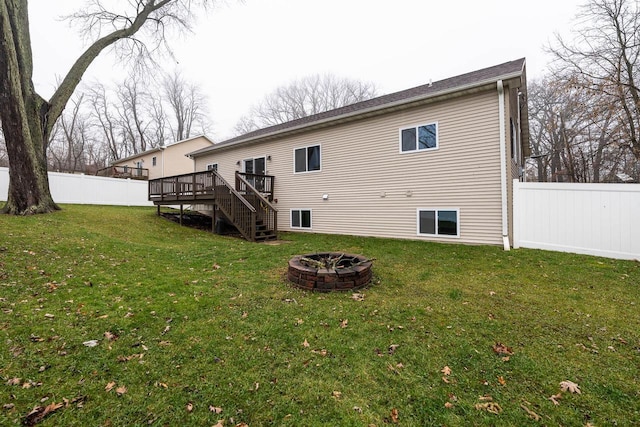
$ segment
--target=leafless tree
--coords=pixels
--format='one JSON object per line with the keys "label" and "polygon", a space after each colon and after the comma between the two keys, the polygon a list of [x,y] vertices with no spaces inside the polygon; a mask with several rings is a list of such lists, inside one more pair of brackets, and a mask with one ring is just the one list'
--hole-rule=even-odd
{"label": "leafless tree", "polygon": [[623,170],[623,162],[631,152],[621,142],[620,125],[617,120],[614,110],[610,108],[610,98],[606,93],[592,89],[587,90],[572,79],[566,80],[553,76],[531,82],[528,89],[532,155],[536,162],[537,177],[538,181],[571,182],[598,182],[615,180],[615,174]]}
{"label": "leafless tree", "polygon": [[636,158],[640,161],[640,90],[639,86],[640,46],[640,3],[635,0],[590,0],[581,10],[572,33],[573,37],[568,40],[558,36],[555,45],[550,48],[550,52],[554,55],[556,76],[566,79],[566,75],[572,76],[575,84],[588,91],[599,92],[608,96],[613,120],[620,125],[621,139],[619,143],[628,146]]}
{"label": "leafless tree", "polygon": [[102,146],[106,148],[109,159],[114,160],[124,157],[129,148],[120,143],[120,136],[118,128],[118,119],[116,113],[116,109],[109,100],[106,87],[100,83],[93,83],[89,91],[90,103],[95,124],[96,131],[99,135],[98,139],[102,141]]}
{"label": "leafless tree", "polygon": [[83,93],[79,96],[71,99],[70,103],[73,108],[65,110],[56,123],[51,134],[51,140],[49,143],[49,163],[53,169],[72,172],[80,171],[84,172],[86,165],[86,154],[85,149],[91,145],[90,126],[87,116],[83,114],[82,109],[85,99]]}
{"label": "leafless tree", "polygon": [[147,129],[151,122],[146,120],[146,105],[151,104],[151,96],[142,89],[142,80],[134,73],[121,84],[116,89],[118,103],[115,106],[119,120],[119,126],[121,139],[121,143],[130,148],[131,154],[137,154],[155,146],[154,142],[147,139]]}
{"label": "leafless tree", "polygon": [[267,96],[246,115],[242,117],[235,127],[235,132],[239,134],[249,132],[256,129],[275,125],[373,98],[377,95],[377,90],[374,84],[327,75],[313,75],[293,82],[288,85],[280,87]]}
{"label": "leafless tree", "polygon": [[96,0],[89,2],[83,10],[69,17],[84,29],[86,35],[94,40],[75,62],[50,99],[46,100],[36,92],[32,81],[33,65],[29,27],[28,0],[0,0],[0,116],[9,159],[9,195],[2,212],[17,214],[29,214],[50,212],[59,208],[51,197],[47,173],[47,149],[53,127],[89,66],[103,50],[112,46],[122,58],[144,59],[164,47],[173,29],[188,29],[193,18],[192,13],[197,6],[206,5],[214,0],[133,0],[117,3],[122,6],[118,12],[105,9],[106,2]]}
{"label": "leafless tree", "polygon": [[201,92],[196,85],[188,83],[177,70],[174,74],[166,75],[162,82],[162,86],[164,98],[173,114],[172,120],[168,122],[176,142],[194,136],[194,132],[198,126],[201,135],[206,126],[207,118],[206,98]]}

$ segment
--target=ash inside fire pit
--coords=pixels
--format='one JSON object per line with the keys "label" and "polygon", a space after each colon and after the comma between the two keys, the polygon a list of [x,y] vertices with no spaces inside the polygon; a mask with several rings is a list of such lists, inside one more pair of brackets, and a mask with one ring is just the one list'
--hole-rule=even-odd
{"label": "ash inside fire pit", "polygon": [[360,288],[370,283],[372,276],[372,261],[361,255],[356,255],[332,252],[296,256],[289,261],[287,278],[299,288],[310,290],[316,290],[322,292],[327,292],[337,290],[350,290]]}

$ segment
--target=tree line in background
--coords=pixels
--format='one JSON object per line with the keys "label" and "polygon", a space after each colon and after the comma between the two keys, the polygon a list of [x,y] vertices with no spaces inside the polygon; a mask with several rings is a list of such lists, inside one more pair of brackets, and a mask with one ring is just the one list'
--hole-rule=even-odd
{"label": "tree line in background", "polygon": [[630,0],[592,0],[581,7],[569,40],[558,36],[549,50],[554,59],[547,76],[528,85],[528,100],[532,156],[528,163],[528,180],[560,182],[624,182],[630,179],[640,182],[640,26],[640,7],[638,2]]}
{"label": "tree line in background", "polygon": [[[93,173],[113,161],[170,143],[208,132],[210,128],[206,97],[197,86],[186,81],[180,73],[174,72],[156,80],[145,80],[134,74],[123,81],[107,85],[96,82],[80,87],[54,125],[49,138],[47,156],[48,169],[55,171]],[[9,165],[6,150],[3,145],[0,149],[0,167]]]}
{"label": "tree line in background", "polygon": [[[131,3],[131,16],[115,14],[98,1],[90,8],[71,16],[95,42],[80,56],[48,102],[36,93],[31,82],[32,64],[26,0],[0,3],[0,120],[4,121],[3,142],[0,146],[0,165],[10,164],[9,198],[2,211],[10,213],[44,213],[58,208],[50,197],[46,168],[74,171],[103,166],[111,161],[208,131],[206,100],[196,87],[175,74],[153,84],[134,76],[110,88],[96,82],[82,91],[75,91],[87,68],[103,49],[112,45],[120,57],[143,62],[166,45],[168,29],[189,29],[195,6],[206,7],[212,0],[137,0]],[[588,0],[581,8],[569,40],[558,36],[549,50],[554,59],[547,76],[529,85],[528,98],[532,155],[525,164],[525,177],[541,181],[588,182],[640,181],[640,89],[638,85],[640,58],[640,4],[634,0]],[[370,84],[314,75],[278,89],[253,108],[236,125],[236,133],[244,133],[364,100],[376,96],[376,88]],[[115,28],[111,33],[103,33],[104,28]]]}

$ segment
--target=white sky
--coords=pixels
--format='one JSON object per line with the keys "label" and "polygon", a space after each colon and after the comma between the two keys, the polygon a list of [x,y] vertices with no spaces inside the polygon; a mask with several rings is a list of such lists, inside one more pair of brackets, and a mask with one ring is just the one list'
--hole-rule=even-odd
{"label": "white sky", "polygon": [[[201,16],[193,35],[171,42],[178,64],[166,63],[168,72],[176,67],[193,83],[200,85],[209,99],[209,108],[214,127],[213,138],[218,141],[228,137],[240,116],[272,90],[295,79],[317,73],[332,73],[338,76],[370,81],[376,84],[382,93],[393,92],[526,56],[529,79],[539,77],[545,70],[548,59],[542,49],[557,33],[566,34],[582,0],[345,0],[226,0],[225,4]],[[81,7],[84,0],[30,0],[29,11],[35,70],[33,79],[37,89],[47,99],[51,94],[57,77],[63,76],[85,46],[76,30],[58,18]],[[116,63],[110,54],[103,54],[89,69],[83,81],[99,79],[107,83],[122,79],[123,64]]]}

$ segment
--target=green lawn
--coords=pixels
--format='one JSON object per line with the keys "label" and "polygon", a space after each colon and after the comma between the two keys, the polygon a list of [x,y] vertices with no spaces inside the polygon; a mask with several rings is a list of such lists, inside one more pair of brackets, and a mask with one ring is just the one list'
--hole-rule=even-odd
{"label": "green lawn", "polygon": [[[156,216],[154,208],[66,206],[59,213],[30,217],[0,216],[0,414],[0,426],[30,422],[45,426],[221,425],[278,426],[378,426],[555,425],[571,426],[640,425],[640,263],[533,250],[502,251],[499,247],[448,245],[384,239],[282,232],[280,246],[257,244],[182,227]],[[375,283],[362,291],[363,301],[349,293],[319,294],[295,290],[284,280],[287,260],[293,255],[318,251],[344,251],[374,257]],[[581,394],[559,391],[563,380],[578,384]],[[497,343],[510,348],[512,355],[493,351]],[[37,406],[43,416],[27,415]],[[82,344],[97,339],[95,348]]]}

